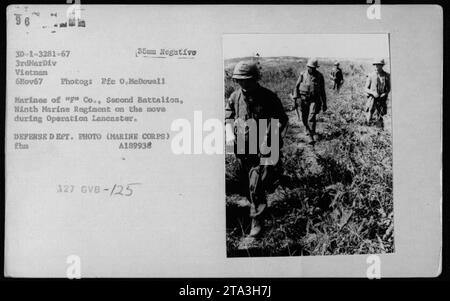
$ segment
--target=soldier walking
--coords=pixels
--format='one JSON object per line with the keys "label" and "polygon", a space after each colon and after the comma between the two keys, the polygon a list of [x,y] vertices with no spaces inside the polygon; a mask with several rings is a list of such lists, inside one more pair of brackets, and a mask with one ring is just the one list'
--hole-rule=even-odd
{"label": "soldier walking", "polygon": [[367,95],[366,116],[366,124],[370,125],[373,117],[374,117],[382,128],[384,127],[383,116],[385,116],[387,112],[387,98],[389,93],[391,89],[390,78],[390,74],[383,70],[385,63],[383,59],[372,62],[376,69],[368,75],[365,87],[365,91]]}
{"label": "soldier walking", "polygon": [[[282,137],[281,133],[285,128],[288,122],[288,118],[279,99],[275,93],[261,86],[258,82],[260,77],[258,66],[254,62],[242,61],[235,65],[232,77],[240,87],[231,94],[226,104],[226,142],[228,147],[234,147],[236,157],[239,163],[241,172],[240,183],[245,186],[246,195],[251,204],[250,216],[252,221],[249,237],[254,238],[260,234],[264,223],[264,213],[267,206],[266,193],[272,189],[277,178],[281,173],[281,157]],[[271,129],[277,131],[278,137],[279,155],[275,161],[268,164],[261,152],[260,145],[265,144],[270,144]],[[249,130],[247,126],[251,119],[257,125],[258,139],[258,145],[256,153],[250,153]],[[279,128],[261,128],[259,121],[264,119],[268,122],[270,125],[273,118]],[[239,140],[241,137],[245,138],[245,152],[236,152],[236,148],[239,147]],[[264,141],[259,141],[259,137],[264,137]],[[266,130],[261,136],[259,132]]]}
{"label": "soldier walking", "polygon": [[324,76],[316,69],[319,67],[317,59],[309,59],[307,63],[307,69],[301,73],[298,79],[294,90],[293,97],[295,100],[295,109],[297,109],[299,105],[301,109],[301,115],[302,121],[305,127],[310,140],[310,144],[314,144],[316,139],[316,115],[322,110],[324,113],[327,109],[327,102],[324,83]]}
{"label": "soldier walking", "polygon": [[336,93],[339,93],[341,87],[344,81],[342,71],[339,66],[340,65],[339,62],[335,62],[334,64],[334,68],[332,69],[330,77],[333,82],[333,91],[334,89]]}

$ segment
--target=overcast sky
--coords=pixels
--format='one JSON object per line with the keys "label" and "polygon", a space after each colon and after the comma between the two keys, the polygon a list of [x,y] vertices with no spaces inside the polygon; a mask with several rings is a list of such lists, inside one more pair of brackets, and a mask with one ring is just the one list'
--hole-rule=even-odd
{"label": "overcast sky", "polygon": [[316,57],[345,58],[389,58],[389,47],[388,34],[228,34],[223,36],[224,57],[225,59],[250,56],[257,52],[263,57],[279,56]]}

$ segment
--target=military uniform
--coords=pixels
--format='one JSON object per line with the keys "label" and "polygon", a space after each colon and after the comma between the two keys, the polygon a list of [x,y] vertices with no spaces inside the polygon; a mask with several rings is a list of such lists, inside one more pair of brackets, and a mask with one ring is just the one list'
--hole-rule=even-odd
{"label": "military uniform", "polygon": [[[382,122],[382,118],[387,112],[387,97],[389,92],[391,88],[390,83],[390,75],[386,71],[382,70],[379,72],[375,71],[369,74],[367,78],[366,85],[366,90],[371,91],[371,93],[367,93],[368,98],[366,108],[366,121],[370,122],[374,114],[376,114],[377,119]],[[382,97],[382,93],[384,96]]]}
{"label": "military uniform", "polygon": [[[266,119],[269,126],[271,119],[278,119],[280,126],[278,134],[279,140],[279,147],[281,150],[282,144],[282,139],[280,132],[287,124],[288,118],[279,99],[276,94],[259,85],[251,92],[246,92],[240,88],[233,92],[226,103],[225,113],[225,118],[229,121],[233,121],[235,136],[244,135],[246,143],[245,151],[241,149],[238,150],[235,144],[236,157],[240,166],[240,182],[245,189],[245,194],[251,202],[251,210],[250,214],[254,221],[259,221],[267,205],[266,194],[274,189],[274,183],[281,171],[281,152],[278,160],[272,164],[266,165],[261,164],[261,155],[259,147],[262,141],[258,141],[258,146],[257,153],[249,153],[248,141],[249,136],[248,129],[246,122],[251,119],[255,120],[258,130],[258,140],[259,138],[259,120]],[[270,130],[266,134],[268,146],[270,144]]]}
{"label": "military uniform", "polygon": [[300,105],[302,118],[302,121],[312,140],[314,140],[313,135],[315,134],[316,126],[316,116],[322,108],[326,109],[326,96],[323,75],[315,69],[310,73],[306,70],[301,73],[296,84],[294,92],[294,97],[296,100],[295,108]]}
{"label": "military uniform", "polygon": [[336,90],[336,92],[339,92],[341,86],[343,81],[343,74],[341,69],[337,66],[336,68],[332,70],[331,75],[331,76],[333,80],[333,90]]}

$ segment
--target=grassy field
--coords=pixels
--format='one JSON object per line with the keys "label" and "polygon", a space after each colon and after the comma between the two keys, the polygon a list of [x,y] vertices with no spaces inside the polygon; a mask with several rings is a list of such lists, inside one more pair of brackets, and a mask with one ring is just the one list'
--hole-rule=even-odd
{"label": "grassy field", "polygon": [[[392,154],[391,117],[390,104],[385,121],[385,129],[365,126],[363,111],[366,100],[363,90],[367,73],[374,69],[369,60],[341,61],[345,82],[339,94],[333,93],[329,74],[333,66],[333,60],[319,59],[320,71],[325,76],[328,101],[328,112],[318,114],[317,130],[320,139],[314,146],[308,145],[303,127],[292,109],[293,104],[289,96],[301,71],[305,69],[306,59],[293,57],[260,58],[262,77],[260,83],[277,94],[290,118],[288,131],[284,139],[285,144],[282,150],[285,173],[293,180],[289,187],[279,186],[274,193],[268,195],[268,211],[265,230],[260,238],[247,249],[239,248],[243,235],[249,232],[250,225],[248,201],[236,191],[237,165],[233,155],[226,156],[227,251],[228,256],[270,256],[358,254],[389,253],[394,251],[393,225]],[[225,61],[225,99],[238,87],[230,78],[234,65],[239,59]]]}

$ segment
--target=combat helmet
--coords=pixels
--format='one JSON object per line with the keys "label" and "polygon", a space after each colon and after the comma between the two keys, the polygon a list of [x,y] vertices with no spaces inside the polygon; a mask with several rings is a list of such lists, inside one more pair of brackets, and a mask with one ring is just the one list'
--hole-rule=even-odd
{"label": "combat helmet", "polygon": [[385,65],[385,63],[384,59],[378,59],[374,61],[373,64],[374,65]]}
{"label": "combat helmet", "polygon": [[235,65],[232,77],[234,79],[251,79],[251,78],[255,79],[259,79],[260,73],[259,75],[259,70],[257,64],[251,61],[240,61]]}
{"label": "combat helmet", "polygon": [[307,63],[307,65],[308,67],[317,68],[319,67],[318,62],[319,61],[315,58],[310,58]]}

